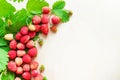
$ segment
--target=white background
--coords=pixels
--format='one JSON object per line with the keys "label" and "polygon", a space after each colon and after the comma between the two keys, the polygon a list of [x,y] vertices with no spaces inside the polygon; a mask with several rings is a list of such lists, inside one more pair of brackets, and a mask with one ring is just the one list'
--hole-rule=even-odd
{"label": "white background", "polygon": [[[65,0],[67,4],[66,5],[66,9],[68,9],[72,10],[74,14],[73,15],[70,21],[66,23],[59,26],[58,31],[56,34],[50,33],[48,37],[44,40],[44,46],[41,48],[37,47],[39,48],[39,54],[37,58],[37,59],[40,63],[41,64],[45,64],[46,68],[45,76],[46,74],[48,78],[48,80],[120,80],[120,1],[118,0]],[[26,5],[23,3],[16,4],[15,2],[16,7],[20,10],[21,6],[23,7]],[[46,0],[52,4],[52,3],[57,0]]]}

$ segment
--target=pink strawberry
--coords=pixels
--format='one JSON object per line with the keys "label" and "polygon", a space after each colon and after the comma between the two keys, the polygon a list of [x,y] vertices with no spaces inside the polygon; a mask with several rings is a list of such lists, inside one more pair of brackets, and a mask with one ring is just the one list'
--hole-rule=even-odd
{"label": "pink strawberry", "polygon": [[23,72],[23,71],[22,67],[17,67],[16,74],[22,74]]}
{"label": "pink strawberry", "polygon": [[10,50],[8,53],[10,59],[15,59],[17,54],[18,53],[14,50]]}
{"label": "pink strawberry", "polygon": [[22,59],[24,63],[29,63],[27,64],[31,63],[31,57],[27,54],[25,54]]}
{"label": "pink strawberry", "polygon": [[29,35],[24,35],[26,36],[21,37],[20,41],[22,41],[20,42],[24,44],[27,43],[29,41],[30,37]]}
{"label": "pink strawberry", "polygon": [[20,40],[20,39],[22,36],[23,35],[19,32],[18,32],[15,37],[16,40]]}
{"label": "pink strawberry", "polygon": [[16,59],[15,57],[15,62],[17,66],[18,66],[22,65],[23,61],[22,62],[22,58],[18,57]]}
{"label": "pink strawberry", "polygon": [[36,15],[36,17],[35,15],[32,19],[33,24],[37,25],[40,24],[41,20],[41,18],[40,17]]}
{"label": "pink strawberry", "polygon": [[27,42],[26,47],[29,48],[33,48],[35,45],[34,41],[32,40],[31,40]]}
{"label": "pink strawberry", "polygon": [[34,38],[36,34],[36,32],[32,31],[31,31],[27,34],[31,37],[29,38]]}
{"label": "pink strawberry", "polygon": [[25,45],[22,43],[18,43],[17,45],[17,49],[21,50],[25,49]]}
{"label": "pink strawberry", "polygon": [[17,50],[17,56],[20,57],[24,56],[26,53],[26,51],[24,50]]}
{"label": "pink strawberry", "polygon": [[34,77],[35,77],[40,73],[36,70],[32,70],[31,72],[31,76]]}
{"label": "pink strawberry", "polygon": [[42,74],[37,75],[34,79],[35,80],[43,80],[43,78]]}
{"label": "pink strawberry", "polygon": [[16,40],[12,40],[9,45],[10,48],[12,49],[16,49],[17,45],[17,44]]}
{"label": "pink strawberry", "polygon": [[36,49],[35,47],[30,49],[29,48],[28,53],[31,57],[35,57],[37,54],[37,47]]}
{"label": "pink strawberry", "polygon": [[28,64],[24,64],[23,67],[23,71],[30,71],[30,65]]}
{"label": "pink strawberry", "polygon": [[21,78],[17,77],[16,76],[15,80],[21,80]]}
{"label": "pink strawberry", "polygon": [[60,23],[60,18],[57,16],[53,16],[51,20],[54,25],[55,23],[55,25]]}
{"label": "pink strawberry", "polygon": [[42,24],[40,30],[41,28],[41,30],[44,35],[48,35],[49,29],[47,24]]}
{"label": "pink strawberry", "polygon": [[38,32],[40,31],[40,27],[42,26],[38,25],[34,25],[36,29],[35,31]]}
{"label": "pink strawberry", "polygon": [[31,78],[31,74],[28,72],[24,72],[22,75],[22,77],[26,80],[30,80]]}
{"label": "pink strawberry", "polygon": [[30,65],[31,70],[33,70],[37,69],[39,65],[38,62],[34,61],[32,61]]}
{"label": "pink strawberry", "polygon": [[42,8],[42,13],[45,14],[49,14],[50,10],[50,8],[46,6]]}
{"label": "pink strawberry", "polygon": [[23,26],[20,31],[21,34],[23,35],[27,35],[28,33],[28,27],[27,26]]}
{"label": "pink strawberry", "polygon": [[42,15],[42,16],[41,20],[43,24],[48,24],[49,20],[49,19],[48,15]]}
{"label": "pink strawberry", "polygon": [[10,61],[9,63],[8,61],[8,69],[13,72],[16,72],[17,68],[16,63],[14,61]]}

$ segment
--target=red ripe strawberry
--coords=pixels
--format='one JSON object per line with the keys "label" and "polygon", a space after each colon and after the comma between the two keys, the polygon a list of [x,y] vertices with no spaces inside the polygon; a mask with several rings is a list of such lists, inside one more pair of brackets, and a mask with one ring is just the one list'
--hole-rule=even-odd
{"label": "red ripe strawberry", "polygon": [[16,76],[15,80],[21,80],[21,78],[17,77]]}
{"label": "red ripe strawberry", "polygon": [[8,53],[10,59],[15,59],[17,54],[18,53],[14,50],[10,50]]}
{"label": "red ripe strawberry", "polygon": [[42,8],[42,13],[45,14],[49,14],[50,10],[50,8],[46,6]]}
{"label": "red ripe strawberry", "polygon": [[60,23],[60,18],[57,16],[53,16],[51,20],[54,25],[55,23],[55,25]]}
{"label": "red ripe strawberry", "polygon": [[40,27],[42,26],[38,25],[34,25],[36,29],[35,31],[38,32],[40,31]]}
{"label": "red ripe strawberry", "polygon": [[29,48],[33,48],[35,45],[34,41],[32,40],[31,40],[27,42],[26,47]]}
{"label": "red ripe strawberry", "polygon": [[12,40],[9,45],[10,48],[12,49],[16,49],[17,45],[17,44],[16,40]]}
{"label": "red ripe strawberry", "polygon": [[30,65],[28,64],[24,64],[23,67],[23,71],[30,71]]}
{"label": "red ripe strawberry", "polygon": [[20,39],[22,36],[23,35],[19,32],[18,32],[15,37],[16,40],[20,40]]}
{"label": "red ripe strawberry", "polygon": [[24,35],[26,36],[21,37],[20,41],[22,41],[20,42],[24,44],[27,43],[29,41],[30,37],[29,35]]}
{"label": "red ripe strawberry", "polygon": [[35,57],[37,54],[37,47],[36,49],[35,47],[30,49],[29,48],[28,53],[31,57]]}
{"label": "red ripe strawberry", "polygon": [[40,30],[41,28],[41,30],[44,35],[48,35],[49,29],[47,24],[42,24]]}
{"label": "red ripe strawberry", "polygon": [[20,57],[24,56],[26,53],[26,51],[24,50],[17,50],[17,56]]}
{"label": "red ripe strawberry", "polygon": [[32,19],[33,24],[37,25],[40,24],[41,20],[41,18],[40,17],[36,15],[36,17],[35,15]]}
{"label": "red ripe strawberry", "polygon": [[18,43],[17,45],[17,49],[21,50],[25,49],[25,45],[21,43]]}
{"label": "red ripe strawberry", "polygon": [[32,70],[31,72],[31,76],[34,77],[35,77],[40,73],[36,70]]}
{"label": "red ripe strawberry", "polygon": [[34,38],[36,34],[36,32],[32,31],[31,31],[27,34],[31,37],[29,38]]}
{"label": "red ripe strawberry", "polygon": [[28,33],[28,27],[27,26],[23,26],[20,31],[21,34],[23,35],[27,35]]}
{"label": "red ripe strawberry", "polygon": [[14,61],[10,61],[9,63],[8,61],[8,69],[13,72],[16,72],[17,68],[16,63]]}
{"label": "red ripe strawberry", "polygon": [[22,67],[17,67],[16,74],[22,74],[23,72],[23,71]]}
{"label": "red ripe strawberry", "polygon": [[34,79],[35,80],[43,80],[43,78],[42,74],[37,75]]}
{"label": "red ripe strawberry", "polygon": [[29,63],[27,64],[31,63],[31,57],[27,54],[25,54],[22,59],[24,63]]}
{"label": "red ripe strawberry", "polygon": [[43,24],[48,24],[49,20],[49,19],[48,15],[42,15],[42,16],[41,20]]}
{"label": "red ripe strawberry", "polygon": [[24,72],[22,75],[22,77],[26,80],[32,79],[31,78],[31,76],[29,72]]}
{"label": "red ripe strawberry", "polygon": [[23,61],[22,62],[22,58],[18,57],[16,59],[15,57],[15,62],[17,66],[18,66],[22,65]]}
{"label": "red ripe strawberry", "polygon": [[33,70],[37,69],[39,65],[38,62],[34,61],[32,61],[30,65],[31,70]]}

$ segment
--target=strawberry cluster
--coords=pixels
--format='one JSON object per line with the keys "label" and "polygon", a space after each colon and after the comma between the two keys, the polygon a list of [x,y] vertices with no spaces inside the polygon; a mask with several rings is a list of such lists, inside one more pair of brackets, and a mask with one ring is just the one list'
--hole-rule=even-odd
{"label": "strawberry cluster", "polygon": [[[15,38],[16,39],[12,39],[9,44],[10,49],[11,49],[8,53],[9,59],[10,59],[8,63],[8,70],[12,71],[12,72],[16,73],[16,77],[15,80],[21,80],[20,75],[25,80],[32,80],[30,79],[37,80],[43,80],[43,76],[41,72],[36,69],[38,69],[39,63],[36,61],[34,61],[34,57],[36,57],[38,53],[36,46],[35,48],[35,43],[32,39],[35,37],[38,32],[42,32],[42,34],[47,35],[48,35],[49,31],[49,29],[53,30],[51,31],[56,32],[57,28],[56,30],[56,25],[60,23],[60,18],[54,15],[55,16],[50,17],[50,15],[51,9],[48,7],[43,7],[42,9],[42,13],[44,13],[40,16],[37,15],[33,16],[32,20],[32,24],[31,24],[28,26],[23,26],[20,30],[20,32],[16,33]],[[50,24],[52,24],[51,28],[50,28],[49,28],[49,23]]]}

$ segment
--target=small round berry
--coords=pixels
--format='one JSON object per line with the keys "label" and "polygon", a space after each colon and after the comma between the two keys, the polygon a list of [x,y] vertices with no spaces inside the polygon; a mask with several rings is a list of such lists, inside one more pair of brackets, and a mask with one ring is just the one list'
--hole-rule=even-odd
{"label": "small round berry", "polygon": [[8,61],[8,69],[13,72],[16,72],[17,68],[16,63],[14,61],[10,61],[9,63]]}
{"label": "small round berry", "polygon": [[23,35],[27,35],[28,33],[28,27],[27,26],[23,26],[20,31],[21,34]]}
{"label": "small round berry", "polygon": [[10,50],[8,53],[10,59],[15,59],[17,54],[18,53],[14,50]]}
{"label": "small round berry", "polygon": [[20,39],[22,36],[23,35],[19,32],[18,32],[15,37],[16,40],[20,40]]}
{"label": "small round berry", "polygon": [[23,78],[27,80],[31,79],[31,74],[28,72],[24,72],[22,75]]}
{"label": "small round berry", "polygon": [[53,24],[55,24],[56,25],[60,23],[60,18],[57,16],[53,16],[51,20]]}
{"label": "small round berry", "polygon": [[49,13],[51,9],[48,7],[46,6],[42,8],[42,13],[45,14],[49,14]]}
{"label": "small round berry", "polygon": [[32,60],[30,56],[27,54],[25,54],[22,59],[24,63],[28,63],[27,64],[31,63],[31,59]]}
{"label": "small round berry", "polygon": [[36,29],[37,28],[33,25],[29,25],[28,27],[30,31],[35,31]]}
{"label": "small round berry", "polygon": [[34,77],[35,77],[40,73],[36,70],[32,70],[31,72],[31,76]]}
{"label": "small round berry", "polygon": [[34,38],[36,34],[36,32],[35,31],[31,31],[27,34],[31,37],[29,38]]}
{"label": "small round berry", "polygon": [[9,45],[10,49],[16,49],[17,48],[17,44],[16,40],[12,40]]}
{"label": "small round berry", "polygon": [[29,35],[24,35],[26,36],[21,37],[20,41],[22,41],[20,42],[24,44],[27,43],[29,41],[30,37]]}
{"label": "small round berry", "polygon": [[23,72],[23,71],[22,67],[17,67],[16,74],[22,74]]}
{"label": "small round berry", "polygon": [[23,61],[22,62],[22,58],[18,57],[16,59],[15,57],[15,62],[17,66],[18,66],[22,65]]}
{"label": "small round berry", "polygon": [[21,50],[25,49],[25,45],[22,43],[18,43],[17,45],[17,49]]}
{"label": "small round berry", "polygon": [[36,15],[36,17],[35,15],[32,19],[33,24],[37,25],[40,24],[41,20],[41,18],[40,17]]}
{"label": "small round berry", "polygon": [[29,48],[28,53],[31,57],[35,57],[37,54],[37,47],[36,49],[35,47],[30,49]]}
{"label": "small round berry", "polygon": [[30,71],[30,65],[28,64],[24,64],[23,67],[23,71]]}

